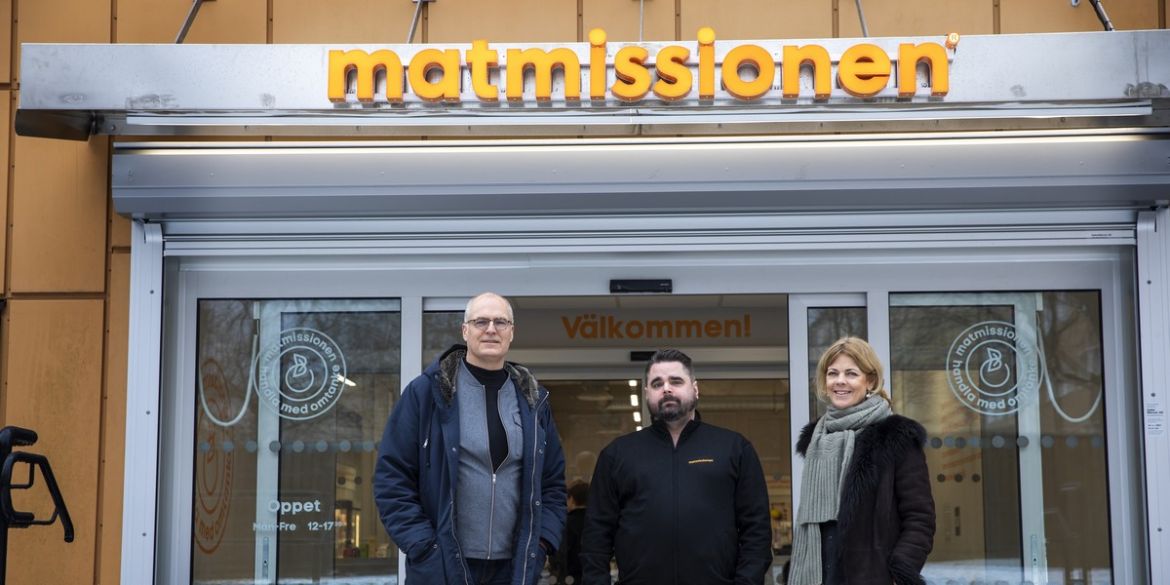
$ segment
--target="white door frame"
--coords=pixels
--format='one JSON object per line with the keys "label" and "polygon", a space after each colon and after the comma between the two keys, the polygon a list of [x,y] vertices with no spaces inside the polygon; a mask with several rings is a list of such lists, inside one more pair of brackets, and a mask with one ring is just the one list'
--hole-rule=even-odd
{"label": "white door frame", "polygon": [[[310,255],[269,257],[264,255],[188,256],[169,265],[166,300],[168,331],[163,349],[162,400],[171,407],[163,412],[162,457],[135,468],[159,479],[158,524],[154,523],[153,507],[140,501],[125,510],[127,526],[146,523],[158,530],[158,582],[183,583],[190,577],[189,528],[184,538],[176,523],[190,507],[190,477],[159,463],[189,454],[193,427],[193,389],[180,364],[194,339],[194,323],[179,316],[199,298],[398,298],[403,303],[402,380],[410,380],[421,367],[421,316],[424,298],[464,299],[486,289],[522,296],[605,295],[609,278],[672,278],[675,294],[750,294],[783,293],[792,295],[831,293],[861,285],[867,301],[870,335],[882,358],[889,362],[888,299],[890,291],[1101,289],[1106,341],[1107,377],[1114,409],[1108,427],[1111,495],[1116,486],[1129,485],[1141,470],[1131,456],[1138,448],[1124,428],[1136,420],[1121,384],[1126,375],[1116,360],[1134,353],[1133,341],[1116,321],[1127,313],[1124,278],[1133,269],[1130,249],[1116,239],[1057,244],[1033,234],[1004,234],[998,241],[941,243],[929,234],[907,234],[902,241],[875,247],[807,245],[793,249],[737,251],[735,245],[705,243],[705,250],[676,245],[673,251],[597,250],[570,254],[539,248],[490,255],[449,253],[398,255],[360,254],[330,255],[319,250]],[[1137,582],[1146,559],[1124,554],[1134,522],[1141,523],[1141,501],[1115,496],[1111,502],[1115,582]],[[123,572],[125,582],[149,582],[152,569],[143,567],[140,555],[124,555]],[[807,370],[807,350],[791,338],[792,398],[801,395],[797,367]],[[127,435],[127,445],[152,437]],[[795,418],[808,411],[794,406],[790,411]],[[137,346],[131,338],[132,354],[152,345]],[[131,388],[132,396],[150,387]],[[789,320],[793,331],[802,320]]]}
{"label": "white door frame", "polygon": [[[1037,585],[1046,585],[1048,581],[1047,546],[1043,489],[1044,476],[1042,467],[1040,407],[1041,400],[1021,404],[1016,412],[1018,435],[1027,439],[1027,445],[1018,445],[1018,473],[1022,572],[1020,582],[1028,581]],[[968,306],[994,305],[1011,307],[1014,325],[1020,342],[1026,346],[1037,347],[1040,334],[1032,317],[1043,308],[1039,293],[1031,292],[969,293],[945,293],[899,294],[891,306],[907,307],[963,305]],[[1016,372],[1024,371],[1023,357],[1017,354]]]}

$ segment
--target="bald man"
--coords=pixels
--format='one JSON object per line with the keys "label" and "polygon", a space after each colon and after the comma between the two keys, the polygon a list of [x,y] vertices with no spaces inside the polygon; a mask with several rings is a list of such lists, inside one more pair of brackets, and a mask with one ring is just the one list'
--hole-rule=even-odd
{"label": "bald man", "polygon": [[409,585],[471,584],[482,585],[536,585],[546,558],[558,548],[566,517],[563,453],[548,402],[548,393],[525,367],[505,360],[515,332],[513,309],[505,297],[487,291],[473,298],[467,305],[461,330],[465,344],[451,347],[405,388],[386,425],[375,470],[374,495],[384,527],[407,556],[406,581]]}

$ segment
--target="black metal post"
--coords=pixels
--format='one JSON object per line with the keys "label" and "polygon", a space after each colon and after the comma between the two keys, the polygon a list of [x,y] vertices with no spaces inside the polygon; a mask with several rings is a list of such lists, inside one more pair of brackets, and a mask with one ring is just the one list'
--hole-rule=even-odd
{"label": "black metal post", "polygon": [[1104,8],[1100,0],[1089,0],[1095,11],[1099,20],[1102,24],[1105,31],[1114,31],[1115,29]]}

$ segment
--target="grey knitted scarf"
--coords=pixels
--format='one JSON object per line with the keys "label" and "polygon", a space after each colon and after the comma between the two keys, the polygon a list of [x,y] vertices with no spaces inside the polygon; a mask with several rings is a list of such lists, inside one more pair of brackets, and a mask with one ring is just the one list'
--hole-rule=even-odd
{"label": "grey knitted scarf", "polygon": [[823,581],[822,568],[821,523],[837,520],[843,478],[852,456],[857,432],[891,415],[890,405],[881,396],[871,396],[858,404],[848,408],[839,410],[830,405],[826,414],[816,422],[806,453],[801,486],[801,503],[797,514],[790,571],[789,585],[821,585]]}

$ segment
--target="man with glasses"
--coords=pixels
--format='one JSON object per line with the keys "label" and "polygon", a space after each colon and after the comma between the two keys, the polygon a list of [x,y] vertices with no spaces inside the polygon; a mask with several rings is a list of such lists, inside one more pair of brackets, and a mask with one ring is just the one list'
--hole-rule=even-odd
{"label": "man with glasses", "polygon": [[466,307],[461,333],[466,344],[451,347],[405,388],[386,425],[375,470],[374,495],[384,527],[407,556],[407,585],[473,584],[480,585],[536,585],[546,558],[558,547],[566,517],[563,454],[548,402],[548,393],[525,367],[505,361],[515,330],[511,304],[501,296],[487,291],[473,298]]}

